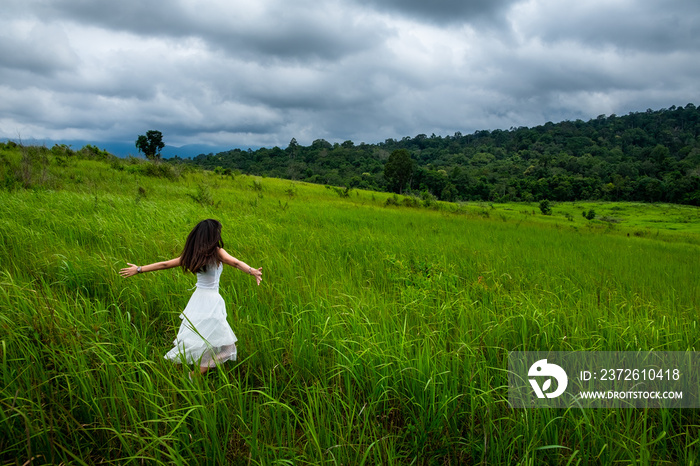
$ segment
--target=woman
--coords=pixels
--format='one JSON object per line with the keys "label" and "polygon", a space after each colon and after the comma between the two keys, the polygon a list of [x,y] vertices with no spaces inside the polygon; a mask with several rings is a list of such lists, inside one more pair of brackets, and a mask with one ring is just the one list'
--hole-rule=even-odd
{"label": "woman", "polygon": [[236,360],[237,354],[236,344],[237,339],[226,319],[227,315],[224,301],[218,291],[220,275],[224,264],[232,266],[256,278],[258,286],[262,280],[262,267],[255,269],[230,255],[224,250],[221,235],[222,224],[216,220],[206,219],[197,224],[188,236],[182,253],[179,257],[166,261],[140,266],[126,262],[131,267],[120,269],[121,276],[128,277],[141,273],[167,269],[180,266],[187,272],[191,272],[197,275],[196,289],[180,317],[182,321],[174,346],[164,357],[178,363],[184,359],[187,363],[199,364],[199,371],[193,370],[190,374],[190,378],[197,373],[202,374],[216,365],[229,360]]}

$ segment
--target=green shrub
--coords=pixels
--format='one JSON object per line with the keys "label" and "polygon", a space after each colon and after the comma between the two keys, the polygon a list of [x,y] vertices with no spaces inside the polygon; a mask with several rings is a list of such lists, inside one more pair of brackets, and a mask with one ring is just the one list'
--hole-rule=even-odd
{"label": "green shrub", "polygon": [[55,144],[51,149],[52,154],[57,157],[71,157],[75,155],[75,151],[68,146],[64,144]]}
{"label": "green shrub", "polygon": [[427,208],[432,206],[436,203],[437,199],[437,197],[435,196],[427,190],[425,190],[421,192],[421,198],[423,206]]}
{"label": "green shrub", "polygon": [[150,161],[143,164],[141,168],[142,173],[147,176],[151,177],[162,178],[173,180],[179,177],[179,172],[175,166],[158,162],[152,162]]}
{"label": "green shrub", "polygon": [[420,207],[420,201],[417,197],[413,196],[407,196],[403,198],[402,203],[404,206],[409,207]]}
{"label": "green shrub", "polygon": [[194,195],[189,193],[188,196],[198,203],[205,206],[213,206],[214,202],[213,197],[210,190],[207,186],[201,184],[197,186],[197,191]]}
{"label": "green shrub", "polygon": [[87,144],[81,149],[76,153],[80,158],[92,160],[99,160],[108,161],[115,157],[115,156],[109,153],[108,151],[100,149],[98,147]]}
{"label": "green shrub", "polygon": [[386,199],[385,204],[387,206],[398,206],[399,204],[399,199],[397,195],[395,194],[390,197]]}

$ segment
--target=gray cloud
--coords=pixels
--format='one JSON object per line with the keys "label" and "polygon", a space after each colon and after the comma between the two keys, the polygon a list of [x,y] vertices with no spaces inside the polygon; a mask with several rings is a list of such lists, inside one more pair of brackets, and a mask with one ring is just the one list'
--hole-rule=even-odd
{"label": "gray cloud", "polygon": [[44,5],[41,16],[46,19],[55,18],[93,25],[116,31],[126,31],[142,36],[158,36],[180,39],[188,37],[198,37],[204,39],[211,47],[220,48],[233,56],[247,56],[258,60],[265,56],[283,59],[315,58],[325,60],[332,60],[372,47],[377,41],[381,41],[381,31],[375,27],[374,21],[356,21],[342,14],[333,2],[297,1],[293,3],[280,0],[253,2],[252,7],[243,2],[188,2],[184,0],[167,0],[160,2],[144,2],[136,0],[112,1],[92,1],[58,0]]}
{"label": "gray cloud", "polygon": [[508,7],[517,2],[513,0],[435,0],[431,1],[417,0],[356,0],[361,4],[370,6],[380,11],[409,17],[419,21],[437,22],[443,24],[463,23],[478,24],[482,22],[500,22],[500,18]]}
{"label": "gray cloud", "polygon": [[209,1],[169,0],[164,2],[63,0],[8,0],[0,25],[0,138],[4,138],[81,139],[128,142],[147,129],[161,129],[168,144],[213,143],[220,145],[286,145],[293,136],[303,145],[321,137],[330,141],[375,142],[423,133],[450,134],[477,130],[539,125],[547,121],[582,118],[700,102],[700,38],[700,2],[674,0],[663,2],[584,0],[573,4],[556,0],[462,1],[334,0],[319,3],[308,0]]}
{"label": "gray cloud", "polygon": [[[700,44],[700,2],[692,0],[669,0],[662,2],[617,2],[599,1],[577,2],[563,2],[556,0],[542,0],[540,10],[546,11],[546,15],[527,15],[524,21],[519,22],[521,31],[530,37],[537,37],[546,42],[576,42],[590,47],[661,53],[670,53],[680,50],[699,50]],[[524,6],[521,11],[527,11],[528,7]]]}
{"label": "gray cloud", "polygon": [[62,28],[51,25],[46,26],[29,24],[17,25],[7,24],[0,34],[0,68],[22,70],[35,74],[52,76],[59,72],[75,68],[79,62],[79,58],[71,48],[66,35]]}

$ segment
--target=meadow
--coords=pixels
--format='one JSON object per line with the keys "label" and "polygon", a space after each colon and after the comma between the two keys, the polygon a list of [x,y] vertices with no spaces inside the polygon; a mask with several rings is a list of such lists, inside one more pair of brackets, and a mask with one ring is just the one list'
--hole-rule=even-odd
{"label": "meadow", "polygon": [[[2,464],[557,464],[699,464],[700,414],[693,409],[514,409],[507,404],[507,357],[509,351],[606,351],[623,350],[696,351],[699,342],[700,209],[686,206],[607,203],[554,203],[552,216],[542,216],[536,204],[453,204],[265,178],[162,167],[135,160],[84,159],[38,150],[34,155],[5,147],[0,152],[4,188],[0,193],[0,457]],[[175,269],[123,279],[116,272],[128,262],[145,264],[178,256],[188,232],[201,218],[219,218],[227,251],[253,266],[265,268],[262,285],[233,269],[223,271],[221,289],[238,342],[239,360],[190,383],[186,369],[163,359],[174,338],[195,278]],[[585,220],[580,212],[594,208],[598,217]]]}

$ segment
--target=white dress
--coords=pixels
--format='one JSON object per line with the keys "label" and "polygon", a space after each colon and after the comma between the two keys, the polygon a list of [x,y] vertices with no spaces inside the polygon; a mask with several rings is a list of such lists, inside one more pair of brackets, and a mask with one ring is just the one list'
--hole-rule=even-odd
{"label": "white dress", "polygon": [[176,338],[173,343],[174,347],[164,357],[176,363],[186,362],[190,364],[194,363],[202,367],[211,367],[229,360],[236,360],[237,356],[236,342],[237,338],[228,323],[225,303],[218,290],[219,286],[219,279],[224,265],[220,263],[215,268],[212,264],[206,267],[206,271],[197,273],[197,281],[196,288],[186,307],[180,316],[182,322]]}

